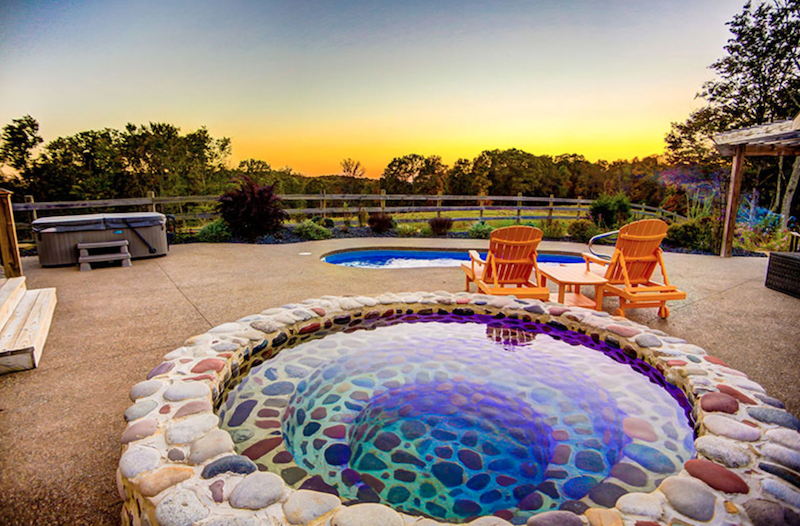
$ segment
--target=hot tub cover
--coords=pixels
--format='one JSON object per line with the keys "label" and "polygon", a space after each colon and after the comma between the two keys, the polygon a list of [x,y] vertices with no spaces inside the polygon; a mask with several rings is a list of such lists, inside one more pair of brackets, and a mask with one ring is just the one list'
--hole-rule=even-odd
{"label": "hot tub cover", "polygon": [[132,227],[136,228],[161,225],[165,224],[166,218],[164,214],[152,212],[133,212],[127,213],[91,214],[67,216],[57,216],[35,219],[31,225],[33,231],[39,233],[45,232],[50,233],[96,230],[106,230]]}

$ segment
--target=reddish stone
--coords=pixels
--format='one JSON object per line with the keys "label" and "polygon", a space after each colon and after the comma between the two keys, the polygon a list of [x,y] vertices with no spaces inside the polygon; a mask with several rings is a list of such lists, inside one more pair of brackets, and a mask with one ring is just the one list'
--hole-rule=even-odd
{"label": "reddish stone", "polygon": [[159,411],[160,414],[166,414],[170,412],[171,408],[172,407],[168,404],[166,404],[160,408]]}
{"label": "reddish stone", "polygon": [[266,408],[258,411],[257,416],[261,418],[265,418],[276,417],[280,415],[280,411],[273,409]]}
{"label": "reddish stone", "polygon": [[318,315],[318,316],[323,317],[326,315],[326,311],[324,309],[317,307],[313,307],[309,310],[311,310]]}
{"label": "reddish stone", "polygon": [[178,361],[182,364],[190,363],[193,360],[190,358],[184,358],[186,359],[181,359]]}
{"label": "reddish stone", "polygon": [[456,300],[456,304],[461,304],[459,305],[468,304],[469,302],[469,298],[459,298]]}
{"label": "reddish stone", "polygon": [[629,438],[643,440],[649,442],[653,442],[657,440],[657,436],[649,422],[635,417],[627,417],[622,421],[623,431]]}
{"label": "reddish stone", "polygon": [[634,526],[662,526],[657,523],[652,521],[637,521]]}
{"label": "reddish stone", "polygon": [[496,477],[496,482],[501,486],[506,487],[516,483],[518,479],[505,475],[500,475]]}
{"label": "reddish stone", "polygon": [[623,337],[628,338],[638,335],[641,331],[632,327],[620,325],[613,324],[608,326],[604,328],[613,333]]}
{"label": "reddish stone", "polygon": [[389,317],[393,315],[394,315],[394,309],[389,309],[383,313],[382,316],[383,317]]}
{"label": "reddish stone", "polygon": [[736,399],[729,395],[721,392],[712,392],[704,395],[700,398],[701,408],[705,411],[711,412],[716,411],[731,414],[735,414],[739,408],[739,404]]}
{"label": "reddish stone", "polygon": [[253,460],[258,459],[266,454],[282,443],[283,441],[282,437],[275,437],[262,440],[254,444],[245,450],[242,454]]}
{"label": "reddish stone", "polygon": [[569,460],[571,455],[571,448],[569,445],[561,444],[557,446],[551,459],[551,464],[562,465],[566,464]]}
{"label": "reddish stone", "polygon": [[385,488],[385,484],[381,480],[377,478],[372,475],[366,473],[362,473],[361,476],[363,481],[370,487],[378,493],[380,493]]}
{"label": "reddish stone", "polygon": [[326,328],[330,328],[333,324],[333,322],[331,319],[327,319],[324,323],[324,327]]}
{"label": "reddish stone", "polygon": [[225,358],[229,358],[233,355],[230,354],[232,353],[226,352],[222,353],[218,353],[217,356]]}
{"label": "reddish stone", "polygon": [[220,503],[224,501],[223,495],[224,481],[220,480],[217,480],[209,486],[211,491],[212,497],[215,502]]}
{"label": "reddish stone", "polygon": [[204,381],[206,380],[213,381],[214,379],[213,375],[205,374],[203,375],[196,376],[192,377],[188,377],[184,379],[187,381]]}
{"label": "reddish stone", "polygon": [[680,366],[684,366],[688,363],[682,360],[668,360],[667,362],[666,360],[666,365],[670,367]]}
{"label": "reddish stone", "polygon": [[274,464],[284,464],[293,461],[293,455],[288,451],[283,451],[278,453],[277,453],[273,459]]}
{"label": "reddish stone", "polygon": [[312,323],[300,329],[299,334],[306,334],[315,332],[319,330],[322,324],[318,323]]}
{"label": "reddish stone", "polygon": [[569,440],[569,432],[565,430],[553,430],[551,434],[552,438],[557,441],[565,441]]}
{"label": "reddish stone", "polygon": [[704,357],[706,361],[710,362],[710,363],[719,365],[727,367],[729,367],[728,364],[719,358],[718,358],[714,356],[708,355]]}
{"label": "reddish stone", "polygon": [[337,425],[330,427],[323,430],[323,434],[331,438],[338,439],[344,438],[346,435],[346,427],[343,425]]}
{"label": "reddish stone", "polygon": [[316,409],[309,415],[314,419],[317,420],[325,418],[327,415],[327,411],[325,407],[320,407]]}
{"label": "reddish stone", "polygon": [[514,517],[514,513],[509,510],[499,510],[495,512],[494,511],[494,515],[507,521],[509,521]]}
{"label": "reddish stone", "polygon": [[734,388],[724,384],[718,384],[716,387],[720,392],[728,395],[734,398],[740,402],[747,404],[755,405],[758,403],[751,398]]}
{"label": "reddish stone", "polygon": [[364,317],[366,319],[372,319],[377,318],[380,316],[380,312],[378,311],[368,311]]}
{"label": "reddish stone", "polygon": [[173,417],[174,419],[181,418],[181,417],[206,411],[211,411],[212,409],[210,402],[206,400],[194,400],[196,401],[191,401],[185,404],[179,408]]}
{"label": "reddish stone", "polygon": [[685,462],[684,467],[690,475],[701,480],[713,488],[728,493],[740,493],[745,494],[749,493],[749,488],[745,482],[736,474],[727,468],[705,459],[693,459]]}
{"label": "reddish stone", "polygon": [[207,372],[213,370],[219,372],[224,368],[226,361],[216,358],[208,358],[200,361],[192,368],[191,373],[200,373]]}
{"label": "reddish stone", "polygon": [[568,312],[570,309],[566,307],[551,307],[549,310],[549,314],[552,316],[559,316],[566,312]]}
{"label": "reddish stone", "polygon": [[269,429],[280,428],[281,426],[280,422],[273,420],[264,420],[262,421],[256,421],[255,425],[262,429]]}

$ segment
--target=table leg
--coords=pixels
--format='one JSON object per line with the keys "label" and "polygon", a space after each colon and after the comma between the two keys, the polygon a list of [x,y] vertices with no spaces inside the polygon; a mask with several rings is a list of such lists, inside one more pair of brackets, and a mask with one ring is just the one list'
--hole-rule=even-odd
{"label": "table leg", "polygon": [[566,285],[562,284],[559,284],[558,293],[558,301],[559,303],[564,304],[565,296],[565,291]]}
{"label": "table leg", "polygon": [[595,300],[596,304],[595,308],[598,312],[603,310],[604,284],[600,284],[595,286]]}

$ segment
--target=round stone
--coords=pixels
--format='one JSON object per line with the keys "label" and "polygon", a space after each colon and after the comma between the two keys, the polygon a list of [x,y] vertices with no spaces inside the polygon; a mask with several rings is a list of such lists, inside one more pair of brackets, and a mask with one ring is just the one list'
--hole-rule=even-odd
{"label": "round stone", "polygon": [[170,386],[164,393],[164,399],[171,401],[179,401],[192,398],[208,397],[211,394],[209,386],[203,382],[179,382]]}
{"label": "round stone", "polygon": [[797,526],[800,522],[800,517],[792,511],[783,507],[777,503],[761,499],[753,499],[744,503],[744,507],[747,514],[754,526]]}
{"label": "round stone", "polygon": [[340,499],[331,494],[305,490],[299,490],[292,493],[283,505],[284,514],[289,522],[293,524],[306,524],[324,515],[340,505]]}
{"label": "round stone", "polygon": [[432,474],[447,487],[455,487],[460,485],[464,482],[463,468],[458,464],[451,462],[438,462],[432,466]]}
{"label": "round stone", "polygon": [[708,460],[702,459],[693,459],[685,462],[684,467],[689,474],[696,478],[701,480],[713,488],[726,493],[740,493],[745,494],[749,492],[749,488],[745,482],[736,474],[728,469]]}
{"label": "round stone", "polygon": [[615,484],[608,482],[602,482],[593,488],[589,493],[591,500],[600,505],[606,507],[613,507],[619,498],[627,493],[627,490]]}
{"label": "round stone", "polygon": [[338,444],[333,444],[327,447],[324,454],[326,462],[331,465],[342,465],[347,463],[351,456],[351,448],[345,444]]}
{"label": "round stone", "polygon": [[755,405],[756,401],[751,398],[740,391],[730,386],[723,384],[719,384],[716,386],[720,393],[726,394],[732,397],[738,401],[745,404]]}
{"label": "round stone", "polygon": [[141,494],[146,497],[151,497],[160,493],[166,489],[192,477],[194,474],[194,469],[184,466],[167,466],[159,470],[142,475],[136,484]]}
{"label": "round stone", "polygon": [[717,415],[706,415],[702,422],[711,433],[738,440],[745,441],[755,441],[761,439],[761,432],[757,429],[744,424],[733,419]]}
{"label": "round stone", "polygon": [[660,518],[663,512],[662,502],[658,497],[650,493],[628,493],[620,497],[616,503],[616,508],[624,513],[632,515],[638,515],[653,518]]}
{"label": "round stone", "polygon": [[154,419],[144,419],[146,420],[141,420],[129,426],[123,433],[121,439],[121,443],[125,444],[137,440],[153,435],[157,429],[157,421]]}
{"label": "round stone", "polygon": [[668,457],[659,451],[651,447],[635,443],[627,445],[624,450],[625,454],[648,470],[657,473],[673,473],[675,470],[675,465]]}
{"label": "round stone", "polygon": [[791,449],[775,444],[768,444],[764,445],[761,451],[763,455],[778,463],[783,465],[796,471],[800,471],[800,453]]}
{"label": "round stone", "polygon": [[527,522],[527,526],[584,526],[583,522],[579,516],[569,511],[549,511],[530,517]]}
{"label": "round stone", "polygon": [[783,501],[797,508],[800,508],[800,493],[784,483],[768,478],[764,478],[761,483],[761,487],[762,491],[766,492]]}
{"label": "round stone", "polygon": [[648,422],[639,418],[633,417],[627,417],[622,421],[623,431],[630,439],[638,439],[649,442],[654,442],[658,438],[651,424]]}
{"label": "round stone", "polygon": [[219,429],[214,429],[199,439],[192,443],[188,459],[189,463],[197,465],[203,463],[207,460],[224,453],[233,451],[233,441],[230,435],[226,431]]}
{"label": "round stone", "polygon": [[149,396],[158,391],[163,386],[164,382],[160,380],[149,380],[138,383],[131,388],[129,396],[132,401],[136,401],[137,399]]}
{"label": "round stone", "polygon": [[178,409],[172,419],[176,419],[202,412],[212,412],[212,406],[208,400],[194,400],[184,404]]}
{"label": "round stone", "polygon": [[735,414],[738,410],[739,404],[735,398],[726,394],[719,392],[713,392],[703,395],[700,400],[701,407],[704,411],[711,412],[722,412],[730,414]]}
{"label": "round stone", "polygon": [[474,470],[478,470],[482,469],[483,465],[482,459],[480,455],[475,452],[467,449],[459,450],[457,455],[460,461],[469,469]]}
{"label": "round stone", "polygon": [[662,342],[659,338],[654,335],[647,333],[637,335],[635,339],[636,344],[642,347],[648,348],[655,347],[662,347]]}
{"label": "round stone", "polygon": [[800,452],[800,433],[784,428],[773,429],[766,432],[767,438],[771,441],[796,451]]}
{"label": "round stone", "polygon": [[733,468],[737,468],[746,466],[751,462],[752,458],[750,454],[743,448],[739,446],[733,441],[717,437],[707,435],[698,438],[695,442],[695,446],[698,453],[724,465]]}
{"label": "round stone", "polygon": [[255,472],[248,475],[237,484],[230,494],[229,501],[234,508],[255,510],[264,508],[279,501],[283,494],[285,486],[281,478],[277,474],[266,472]]}
{"label": "round stone", "polygon": [[177,422],[173,424],[166,434],[166,439],[169,444],[187,444],[195,440],[210,430],[218,425],[219,420],[216,414],[203,414],[201,415],[193,416]]}
{"label": "round stone", "polygon": [[185,526],[188,524],[192,524],[204,518],[209,514],[209,510],[199,499],[193,491],[185,489],[174,492],[168,495],[156,506],[155,517],[158,522],[161,526]]}
{"label": "round stone", "polygon": [[800,430],[800,421],[793,415],[784,410],[770,407],[752,407],[747,409],[748,414],[752,417],[762,422],[773,424],[776,424],[783,427],[795,430]]}
{"label": "round stone", "polygon": [[202,479],[210,479],[220,474],[229,472],[241,474],[247,474],[252,473],[257,470],[256,465],[248,457],[237,455],[231,455],[216,460],[205,466],[201,474]]}
{"label": "round stone", "polygon": [[131,406],[125,411],[124,416],[125,420],[129,422],[144,417],[156,408],[159,404],[154,400],[144,400]]}
{"label": "round stone", "polygon": [[155,469],[159,465],[160,459],[160,454],[158,450],[154,448],[138,445],[131,445],[120,458],[120,471],[123,476],[129,479],[135,477],[141,473]]}
{"label": "round stone", "polygon": [[336,513],[332,522],[332,526],[403,526],[404,522],[402,518],[397,512],[386,506],[372,503],[367,503],[363,504],[357,504],[343,509]]}
{"label": "round stone", "polygon": [[664,480],[659,488],[676,511],[694,520],[706,522],[713,518],[716,499],[715,495],[706,489],[702,483],[687,477],[672,476]]}

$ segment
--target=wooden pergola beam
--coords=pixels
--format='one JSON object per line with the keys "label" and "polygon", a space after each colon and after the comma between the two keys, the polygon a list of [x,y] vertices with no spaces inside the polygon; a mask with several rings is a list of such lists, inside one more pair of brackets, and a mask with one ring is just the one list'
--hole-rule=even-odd
{"label": "wooden pergola beam", "polygon": [[730,183],[726,208],[721,253],[721,257],[730,257],[732,254],[733,240],[740,197],[743,170],[745,154],[745,147],[742,145],[736,146],[733,158]]}
{"label": "wooden pergola beam", "polygon": [[11,201],[12,192],[4,189],[0,189],[0,253],[2,256],[2,260],[5,278],[9,278],[22,276],[22,268]]}

